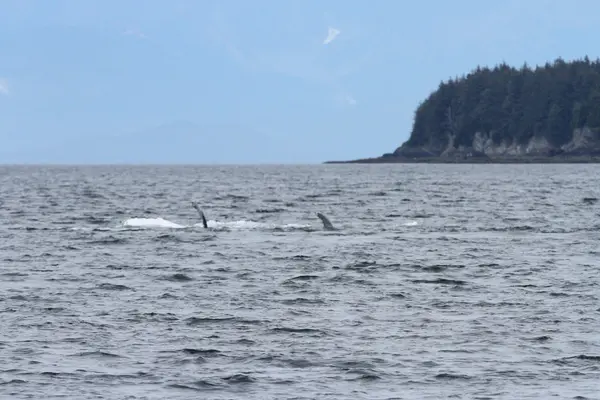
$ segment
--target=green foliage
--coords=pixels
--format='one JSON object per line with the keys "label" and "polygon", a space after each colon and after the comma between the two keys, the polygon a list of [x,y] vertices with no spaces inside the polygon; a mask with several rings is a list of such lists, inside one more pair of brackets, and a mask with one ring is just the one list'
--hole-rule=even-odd
{"label": "green foliage", "polygon": [[465,76],[440,83],[439,88],[417,107],[411,136],[406,144],[410,146],[423,146],[429,143],[447,143],[449,136],[455,137],[455,145],[471,145],[476,132],[489,133],[495,143],[526,143],[535,135],[544,137],[555,146],[559,146],[571,140],[574,129],[586,126],[593,129],[600,128],[600,59],[592,62],[587,57],[568,63],[559,58],[534,69],[525,64],[518,69],[503,63],[491,68],[478,67]]}

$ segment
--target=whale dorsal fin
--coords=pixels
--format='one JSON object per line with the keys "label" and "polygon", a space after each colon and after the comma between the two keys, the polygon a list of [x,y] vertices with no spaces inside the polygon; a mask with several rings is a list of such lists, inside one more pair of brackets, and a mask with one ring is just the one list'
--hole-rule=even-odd
{"label": "whale dorsal fin", "polygon": [[334,226],[331,223],[327,217],[326,217],[321,213],[316,213],[317,216],[322,222],[325,230],[335,230]]}

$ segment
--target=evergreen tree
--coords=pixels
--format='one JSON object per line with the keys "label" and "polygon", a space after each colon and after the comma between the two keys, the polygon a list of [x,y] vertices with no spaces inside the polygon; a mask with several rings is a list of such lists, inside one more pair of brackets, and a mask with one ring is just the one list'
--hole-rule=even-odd
{"label": "evergreen tree", "polygon": [[560,58],[533,69],[526,64],[518,69],[502,63],[490,69],[480,66],[465,76],[441,82],[437,90],[421,103],[415,112],[414,122],[408,146],[423,146],[430,143],[445,144],[453,136],[455,145],[471,145],[476,132],[489,134],[496,143],[527,143],[533,136],[544,137],[553,145],[558,146],[571,141],[574,129],[586,127],[600,130],[600,60],[592,61],[587,57],[569,63]]}

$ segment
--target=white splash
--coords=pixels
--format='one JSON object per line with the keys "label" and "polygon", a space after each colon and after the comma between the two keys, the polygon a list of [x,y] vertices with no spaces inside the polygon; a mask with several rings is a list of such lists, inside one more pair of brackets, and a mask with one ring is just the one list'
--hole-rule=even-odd
{"label": "white splash", "polygon": [[158,228],[185,228],[186,226],[175,223],[164,219],[159,217],[160,218],[132,218],[128,219],[123,222],[123,226],[130,227]]}
{"label": "white splash", "polygon": [[323,42],[324,45],[326,45],[332,42],[341,32],[341,31],[335,28],[331,27],[329,27],[328,30],[328,34],[324,41]]}
{"label": "white splash", "polygon": [[[295,224],[287,224],[281,225],[262,223],[248,220],[228,221],[221,221],[207,220],[207,227],[217,230],[223,229],[232,230],[248,230],[271,229],[302,229],[311,228],[311,225]],[[202,228],[202,223],[197,223],[190,225],[181,225],[159,217],[157,218],[130,218],[122,222],[122,226],[126,227],[149,228],[164,228],[171,229],[194,228]]]}

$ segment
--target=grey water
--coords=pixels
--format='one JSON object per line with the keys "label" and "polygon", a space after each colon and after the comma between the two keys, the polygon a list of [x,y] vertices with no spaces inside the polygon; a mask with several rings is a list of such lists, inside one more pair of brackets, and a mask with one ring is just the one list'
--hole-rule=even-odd
{"label": "grey water", "polygon": [[[464,399],[600,399],[600,165],[315,165],[305,166],[0,166],[0,399]],[[209,219],[209,229],[204,229],[190,201],[198,201]],[[315,212],[323,212],[339,230],[325,231]]]}

